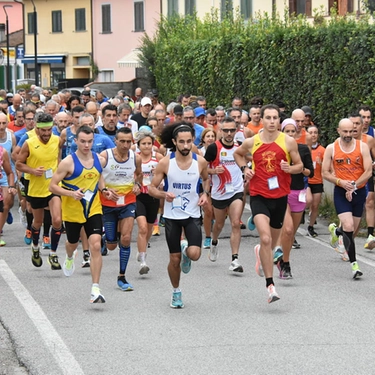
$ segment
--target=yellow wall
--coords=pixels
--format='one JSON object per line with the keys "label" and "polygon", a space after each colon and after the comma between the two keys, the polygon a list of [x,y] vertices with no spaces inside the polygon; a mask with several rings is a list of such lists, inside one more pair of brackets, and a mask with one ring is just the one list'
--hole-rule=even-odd
{"label": "yellow wall", "polygon": [[[77,69],[73,69],[75,62],[74,56],[87,56],[92,52],[91,35],[91,11],[90,0],[34,0],[37,13],[37,28],[38,32],[37,49],[38,55],[65,55],[66,78],[80,78],[75,76],[77,70],[80,74],[83,74]],[[34,55],[34,34],[28,34],[28,18],[27,14],[33,12],[33,7],[31,1],[25,1],[25,55]],[[86,31],[75,32],[75,8],[86,8]],[[52,11],[62,10],[62,33],[52,33]],[[41,84],[45,83],[44,79],[47,75],[49,83],[49,68],[48,64],[48,76],[46,66],[44,63],[41,67]]]}

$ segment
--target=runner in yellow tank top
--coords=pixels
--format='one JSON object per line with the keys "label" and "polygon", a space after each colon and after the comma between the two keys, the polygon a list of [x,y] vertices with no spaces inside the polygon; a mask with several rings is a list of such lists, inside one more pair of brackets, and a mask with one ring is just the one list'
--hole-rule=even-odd
{"label": "runner in yellow tank top", "polygon": [[42,259],[39,252],[39,243],[40,229],[43,222],[44,214],[44,208],[49,207],[52,219],[51,242],[51,250],[48,260],[52,270],[57,270],[61,269],[56,252],[61,233],[62,222],[61,217],[61,203],[60,198],[55,195],[50,193],[49,186],[52,176],[57,167],[58,161],[60,157],[62,143],[60,139],[52,134],[53,118],[50,114],[40,113],[36,120],[36,127],[35,131],[37,136],[29,138],[23,145],[17,158],[16,165],[16,169],[27,174],[28,172],[30,181],[28,193],[28,200],[31,206],[34,219],[32,225],[32,262],[35,267],[40,267],[42,264]]}
{"label": "runner in yellow tank top", "polygon": [[77,130],[75,141],[77,145],[77,151],[73,154],[67,156],[59,165],[51,180],[50,191],[62,197],[62,207],[67,237],[66,248],[66,258],[63,267],[64,275],[71,276],[75,269],[73,252],[77,249],[81,229],[83,226],[88,238],[91,258],[90,263],[90,268],[92,279],[91,297],[90,303],[104,303],[105,299],[99,288],[99,283],[102,265],[101,247],[102,225],[102,210],[100,205],[99,190],[109,199],[113,198],[114,194],[106,189],[101,173],[105,160],[101,157],[91,151],[94,135],[93,130],[89,127],[85,125]]}

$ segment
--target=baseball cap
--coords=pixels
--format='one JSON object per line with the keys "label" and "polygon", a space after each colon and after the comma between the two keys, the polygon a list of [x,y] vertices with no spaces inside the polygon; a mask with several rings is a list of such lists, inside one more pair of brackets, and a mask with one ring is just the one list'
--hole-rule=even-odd
{"label": "baseball cap", "polygon": [[7,93],[6,97],[7,97],[10,98],[8,97],[13,97],[13,93]]}
{"label": "baseball cap", "polygon": [[304,111],[305,115],[310,115],[311,117],[313,116],[312,113],[312,109],[308,106],[303,106],[301,109]]}
{"label": "baseball cap", "polygon": [[180,105],[176,105],[173,109],[173,113],[176,115],[182,115],[183,113],[183,107]]}
{"label": "baseball cap", "polygon": [[198,107],[194,109],[195,115],[197,117],[204,115],[206,115],[204,108],[200,107]]}
{"label": "baseball cap", "polygon": [[152,105],[151,99],[147,97],[143,97],[145,98],[142,98],[141,102],[141,106],[144,106],[150,104],[148,105]]}

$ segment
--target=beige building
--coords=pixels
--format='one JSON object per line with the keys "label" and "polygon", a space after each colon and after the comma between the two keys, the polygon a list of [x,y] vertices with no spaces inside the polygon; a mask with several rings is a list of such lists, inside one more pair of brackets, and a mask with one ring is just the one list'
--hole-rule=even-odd
{"label": "beige building", "polygon": [[357,12],[362,2],[357,0],[272,0],[268,1],[260,0],[208,0],[204,1],[192,0],[162,0],[162,12],[164,16],[170,16],[176,13],[183,15],[191,14],[196,10],[198,15],[201,17],[215,9],[219,9],[222,16],[228,11],[238,9],[246,20],[253,17],[259,12],[262,13],[267,12],[270,16],[274,10],[282,17],[287,6],[290,13],[303,14],[310,16],[314,16],[314,9],[323,9],[324,15],[329,15],[329,10],[336,2],[340,14],[345,14],[348,12]]}
{"label": "beige building", "polygon": [[[90,57],[92,52],[91,11],[91,0],[34,0],[37,17],[37,46],[39,81],[39,85],[43,87],[57,86],[57,82],[66,78],[89,79],[91,74]],[[34,9],[31,0],[24,0],[25,40],[25,58],[21,61],[26,65],[25,78],[35,78],[34,51]]]}

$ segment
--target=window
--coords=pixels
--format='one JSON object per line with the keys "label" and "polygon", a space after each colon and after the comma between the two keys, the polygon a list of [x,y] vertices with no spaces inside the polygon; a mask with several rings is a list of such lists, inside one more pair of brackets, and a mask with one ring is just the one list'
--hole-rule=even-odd
{"label": "window", "polygon": [[100,77],[99,81],[104,82],[114,82],[114,77],[113,70],[102,70],[100,73]]}
{"label": "window", "polygon": [[195,10],[196,6],[196,1],[194,0],[185,0],[185,15],[194,15]]}
{"label": "window", "polygon": [[252,17],[252,0],[241,0],[241,13],[243,16],[245,20],[246,20]]}
{"label": "window", "polygon": [[52,11],[52,32],[62,32],[62,12],[60,11]]}
{"label": "window", "polygon": [[144,2],[142,1],[135,1],[134,4],[134,31],[144,31]]}
{"label": "window", "polygon": [[328,1],[329,15],[330,13],[331,8],[335,8],[338,10],[338,14],[340,15],[344,15],[349,12],[349,13],[353,13],[354,11],[354,7],[353,0],[330,0]]}
{"label": "window", "polygon": [[58,64],[60,63],[53,63],[55,64],[50,64],[50,86],[54,87],[58,87],[59,82],[65,80],[65,65],[64,63]]}
{"label": "window", "polygon": [[35,29],[34,24],[34,13],[29,13],[27,14],[28,24],[28,34],[33,34]]}
{"label": "window", "polygon": [[81,66],[89,66],[90,64],[90,58],[88,57],[77,57],[76,60],[76,65]]}
{"label": "window", "polygon": [[75,31],[86,31],[86,9],[84,8],[77,8],[79,9],[75,9]]}
{"label": "window", "polygon": [[104,4],[106,5],[102,5],[102,33],[111,33],[111,5],[109,4]]}
{"label": "window", "polygon": [[305,14],[306,16],[310,16],[312,15],[312,11],[311,0],[289,0],[289,13],[291,16],[294,12],[296,15],[301,14]]}
{"label": "window", "polygon": [[168,17],[171,17],[178,14],[178,0],[168,0]]}
{"label": "window", "polygon": [[221,19],[223,19],[232,15],[233,13],[233,1],[231,0],[221,0]]}

